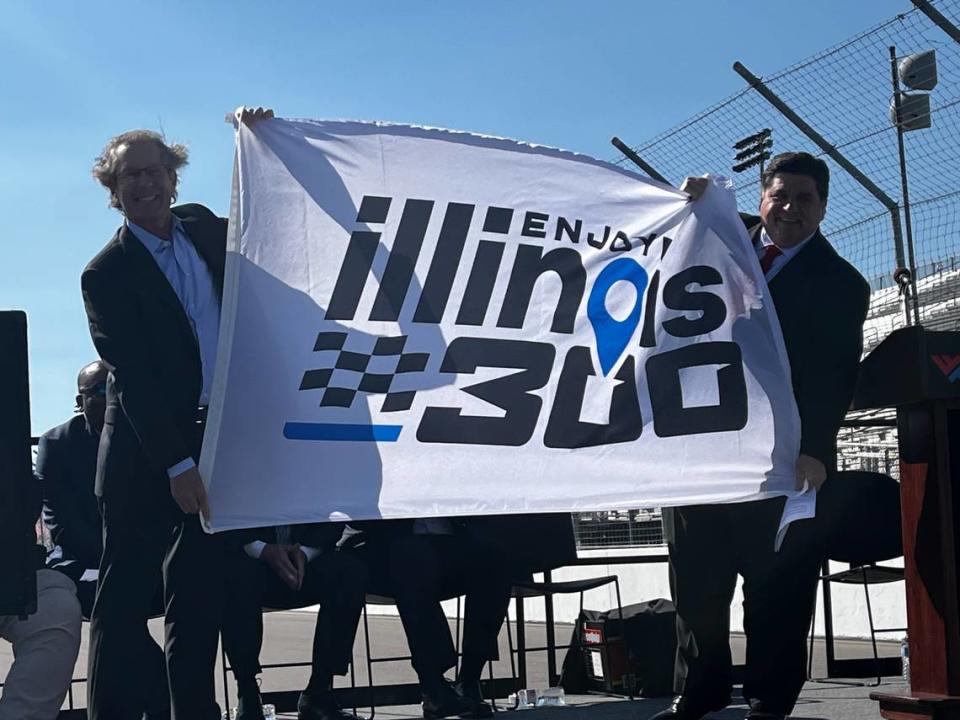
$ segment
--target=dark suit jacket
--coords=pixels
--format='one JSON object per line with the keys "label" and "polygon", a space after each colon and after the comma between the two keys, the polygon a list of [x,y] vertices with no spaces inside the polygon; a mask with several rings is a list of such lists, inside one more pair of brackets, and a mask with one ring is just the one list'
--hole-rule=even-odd
{"label": "dark suit jacket", "polygon": [[464,519],[468,531],[500,548],[508,558],[514,579],[522,579],[532,573],[561,567],[577,557],[572,518],[570,513],[475,516]]}
{"label": "dark suit jacket", "polygon": [[[107,387],[107,405],[96,479],[97,495],[119,497],[131,491],[157,493],[169,499],[167,469],[186,458],[199,456],[199,436],[195,424],[202,377],[199,348],[189,321],[175,293],[148,250],[124,225],[83,271],[81,285],[92,338],[98,352],[111,371]],[[172,208],[211,273],[218,293],[222,292],[225,257],[226,221],[198,204]]]}
{"label": "dark suit jacket", "polygon": [[[869,285],[855,268],[839,256],[823,235],[817,232],[797,255],[792,258],[768,283],[781,327],[791,367],[792,384],[801,420],[801,453],[817,458],[832,472],[836,465],[836,437],[853,397],[862,349],[862,330],[869,303]],[[752,238],[756,243],[760,230],[759,217],[743,216]]]}
{"label": "dark suit jacket", "polygon": [[98,568],[102,551],[101,519],[94,489],[99,436],[89,426],[84,416],[78,414],[69,421],[46,432],[40,438],[37,456],[36,472],[43,494],[43,516],[45,525],[49,529],[54,546],[47,557],[47,566],[64,572],[76,582],[86,569]]}
{"label": "dark suit jacket", "polygon": [[[532,573],[563,566],[577,557],[571,514],[566,513],[493,515],[449,518],[456,532],[473,537],[485,546],[503,554],[507,572],[513,580],[524,580]],[[413,532],[413,519],[366,521],[352,525],[363,530],[369,541],[370,552],[379,553],[397,534],[409,534]]]}

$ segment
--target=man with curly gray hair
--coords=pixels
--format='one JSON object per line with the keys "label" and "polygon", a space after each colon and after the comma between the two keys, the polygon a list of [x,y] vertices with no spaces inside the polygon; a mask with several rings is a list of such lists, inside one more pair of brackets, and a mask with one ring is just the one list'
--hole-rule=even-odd
{"label": "man with curly gray hair", "polygon": [[185,145],[176,143],[168,145],[162,135],[154,130],[139,129],[125,132],[110,139],[101,154],[96,158],[92,173],[94,178],[110,191],[110,206],[123,212],[124,209],[117,194],[118,180],[118,165],[124,151],[131,145],[138,143],[152,143],[158,151],[160,165],[173,175],[174,187],[170,202],[177,200],[178,171],[188,164],[188,151]]}
{"label": "man with curly gray hair", "polygon": [[[176,196],[178,172],[187,162],[186,149],[149,130],[133,130],[112,138],[96,161],[92,174],[110,192],[110,204],[124,214],[124,223],[83,272],[81,285],[93,343],[110,372],[96,481],[103,520],[104,544],[90,633],[89,717],[93,720],[141,718],[148,692],[145,678],[146,626],[158,580],[157,569],[163,565],[165,604],[166,660],[173,718],[177,719],[220,720],[214,693],[214,669],[223,599],[222,538],[204,533],[197,513],[211,514],[197,464],[213,378],[225,257],[226,221],[199,204],[170,207]],[[246,123],[272,117],[271,110],[238,111],[237,119]]]}

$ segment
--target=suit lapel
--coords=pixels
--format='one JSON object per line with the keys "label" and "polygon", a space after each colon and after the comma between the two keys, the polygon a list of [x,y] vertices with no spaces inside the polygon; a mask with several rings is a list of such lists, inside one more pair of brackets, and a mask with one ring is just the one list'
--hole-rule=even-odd
{"label": "suit lapel", "polygon": [[224,270],[224,259],[210,247],[207,241],[207,236],[203,231],[202,225],[198,218],[189,216],[185,217],[178,216],[185,232],[210,271],[218,299],[222,297]]}
{"label": "suit lapel", "polygon": [[[790,259],[768,283],[771,295],[779,318],[783,321],[795,302],[803,303],[804,299],[797,294],[798,289],[805,284],[804,280],[817,271],[817,267],[823,260],[823,254],[832,252],[832,248],[821,233],[818,230],[800,252]],[[759,240],[759,234],[762,228],[761,223],[747,229],[755,249]]]}
{"label": "suit lapel", "polygon": [[119,240],[138,277],[138,282],[142,283],[148,294],[159,302],[166,304],[177,319],[177,323],[196,347],[196,340],[189,320],[178,297],[167,279],[146,247],[139,241],[125,224],[118,232]]}
{"label": "suit lapel", "polygon": [[780,285],[789,285],[794,283],[799,279],[806,277],[815,270],[822,258],[823,253],[831,249],[825,238],[818,231],[803,248],[783,266],[777,274],[768,282],[772,291]]}

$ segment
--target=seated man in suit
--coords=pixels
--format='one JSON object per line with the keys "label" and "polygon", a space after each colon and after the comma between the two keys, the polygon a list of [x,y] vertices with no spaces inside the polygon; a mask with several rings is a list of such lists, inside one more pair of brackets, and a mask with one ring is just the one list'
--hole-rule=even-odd
{"label": "seated man in suit", "polygon": [[[81,640],[81,612],[72,581],[62,573],[41,568],[36,571],[36,611],[26,616],[0,614],[0,638],[10,643],[14,660],[5,676],[0,673],[0,720],[55,720],[68,691]],[[38,484],[28,475],[20,480],[0,477],[3,499],[4,540],[11,540],[23,533],[23,544],[28,544],[41,508],[41,497]],[[41,546],[27,547],[31,552],[25,567],[19,562],[4,562],[0,583],[16,583],[18,579],[8,577],[7,573],[16,566],[18,572],[40,566],[43,555]]]}
{"label": "seated man in suit", "polygon": [[[45,432],[40,438],[37,456],[36,473],[43,496],[43,523],[50,533],[54,546],[47,556],[46,567],[62,573],[73,582],[84,618],[91,618],[97,584],[102,548],[101,518],[95,491],[95,478],[99,441],[104,422],[106,385],[109,371],[98,359],[82,368],[77,377],[76,415],[69,421]],[[147,664],[151,669],[149,686],[145,691],[146,718],[169,718],[167,682],[163,650],[147,633]],[[162,591],[156,597],[154,614],[163,615]]]}
{"label": "seated man in suit", "polygon": [[232,555],[228,583],[230,588],[222,625],[222,641],[238,685],[238,704],[236,720],[263,720],[257,677],[260,671],[259,658],[263,634],[262,607],[285,609],[320,604],[313,640],[311,677],[298,702],[298,720],[356,720],[354,714],[341,710],[331,694],[333,675],[345,675],[352,659],[353,644],[369,578],[366,564],[358,552],[337,547],[345,526],[339,523],[319,523],[293,526],[281,526],[238,531],[231,533],[244,547]]}
{"label": "seated man in suit", "polygon": [[[491,516],[384,521],[365,524],[374,576],[374,591],[395,598],[421,688],[423,716],[429,720],[454,716],[465,718],[483,718],[492,716],[493,709],[484,701],[479,683],[485,663],[499,658],[498,636],[507,611],[514,579],[526,579],[531,572],[560,565],[576,554],[569,514],[553,515]],[[445,677],[445,671],[457,666],[457,656],[440,600],[462,594],[466,596],[462,653],[455,684]]]}
{"label": "seated man in suit", "polygon": [[76,585],[84,616],[89,618],[92,610],[102,546],[101,520],[94,488],[98,446],[104,419],[107,369],[98,359],[82,368],[77,378],[76,415],[65,423],[49,430],[40,437],[37,456],[36,472],[43,495],[43,521],[50,534],[54,546],[47,556],[47,567],[58,570],[68,576]]}

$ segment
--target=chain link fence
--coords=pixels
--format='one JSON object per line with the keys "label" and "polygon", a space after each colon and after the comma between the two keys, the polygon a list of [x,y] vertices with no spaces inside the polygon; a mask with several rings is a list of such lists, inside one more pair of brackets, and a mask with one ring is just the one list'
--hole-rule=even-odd
{"label": "chain link fence", "polygon": [[640,510],[575,513],[573,517],[575,537],[579,549],[595,549],[611,547],[656,547],[664,544],[660,511],[655,509]]}
{"label": "chain link fence", "polygon": [[[903,202],[896,126],[891,123],[889,107],[893,96],[890,51],[892,46],[898,59],[917,52],[935,50],[939,82],[930,93],[930,128],[905,133],[904,140],[921,320],[928,326],[946,330],[960,327],[960,313],[944,313],[944,303],[952,304],[955,294],[951,278],[937,279],[955,265],[960,229],[960,195],[955,177],[960,166],[960,46],[917,8],[878,25],[838,45],[762,79],[763,83],[898,205],[902,212]],[[897,266],[891,214],[886,207],[750,85],[681,124],[634,148],[639,155],[676,185],[686,176],[710,173],[731,174],[735,142],[769,127],[774,151],[805,150],[826,159],[832,176],[829,208],[822,229],[836,249],[862,272],[876,292],[893,287],[892,273]],[[740,210],[755,213],[759,199],[759,166],[734,175]],[[886,301],[886,294],[870,318],[892,313],[890,329],[903,325],[903,312]],[[955,24],[960,16],[960,0],[942,0],[930,4]],[[627,157],[614,159],[617,164],[629,164]]]}
{"label": "chain link fence", "polygon": [[[760,195],[760,166],[733,173],[737,142],[768,128],[771,132],[773,153],[804,150],[824,159],[832,169],[828,212],[821,229],[836,249],[866,277],[873,290],[869,315],[864,330],[864,352],[869,352],[893,330],[906,324],[903,301],[892,275],[898,265],[892,214],[896,213],[906,229],[897,129],[892,123],[890,109],[893,93],[891,46],[898,62],[908,55],[932,49],[936,54],[938,84],[929,93],[931,127],[903,133],[919,316],[924,326],[938,330],[960,330],[960,194],[957,178],[960,167],[960,45],[916,7],[783,70],[762,76],[760,81],[895,203],[894,213],[750,85],[683,122],[632,148],[641,158],[676,186],[688,175],[723,174],[733,176],[740,210],[756,214]],[[640,546],[662,542],[656,510],[625,513],[595,513],[574,518],[581,547],[619,545]],[[839,469],[865,469],[898,475],[895,427],[843,428],[839,438]],[[929,4],[955,26],[960,26],[960,0],[934,0]],[[621,155],[612,162],[631,167],[629,159]],[[850,419],[891,417],[859,414]],[[768,68],[749,68],[756,76]]]}

